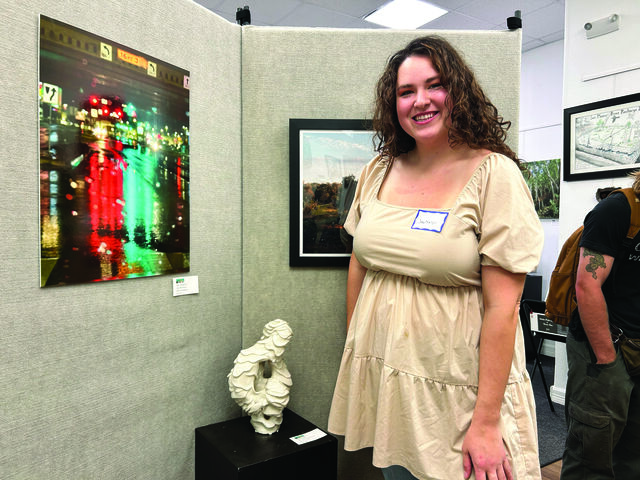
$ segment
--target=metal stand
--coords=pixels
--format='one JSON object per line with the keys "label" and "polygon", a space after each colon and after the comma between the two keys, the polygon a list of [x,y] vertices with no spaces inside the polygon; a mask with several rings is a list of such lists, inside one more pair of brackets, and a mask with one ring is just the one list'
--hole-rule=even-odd
{"label": "metal stand", "polygon": [[524,335],[528,342],[534,355],[533,364],[533,369],[531,373],[531,380],[533,380],[537,367],[540,371],[545,392],[551,411],[556,412],[550,395],[550,389],[546,380],[540,359],[540,354],[544,340],[548,339],[556,341],[563,341],[556,335],[548,335],[543,332],[536,332],[535,337],[539,338],[539,344],[535,346],[534,335],[531,329],[530,318],[531,312],[540,313],[545,313],[545,302],[540,300],[521,300],[520,309],[520,317],[523,328]]}

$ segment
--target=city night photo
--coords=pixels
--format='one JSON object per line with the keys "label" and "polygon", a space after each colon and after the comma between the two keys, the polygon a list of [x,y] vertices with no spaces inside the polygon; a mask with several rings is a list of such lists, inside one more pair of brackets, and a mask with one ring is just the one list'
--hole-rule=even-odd
{"label": "city night photo", "polygon": [[75,284],[189,272],[189,72],[117,43],[41,15],[40,20],[39,97],[40,175],[40,262],[42,287]]}

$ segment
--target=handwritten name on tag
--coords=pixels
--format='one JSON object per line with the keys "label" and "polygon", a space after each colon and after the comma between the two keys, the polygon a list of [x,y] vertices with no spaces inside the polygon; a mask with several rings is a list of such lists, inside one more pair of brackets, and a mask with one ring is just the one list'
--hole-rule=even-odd
{"label": "handwritten name on tag", "polygon": [[444,226],[448,216],[448,212],[429,211],[423,210],[418,210],[418,212],[411,227],[413,229],[431,231],[440,233]]}

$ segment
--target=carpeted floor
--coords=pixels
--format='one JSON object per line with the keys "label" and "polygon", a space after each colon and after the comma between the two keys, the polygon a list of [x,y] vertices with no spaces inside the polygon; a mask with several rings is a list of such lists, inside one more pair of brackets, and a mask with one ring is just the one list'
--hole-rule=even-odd
{"label": "carpeted floor", "polygon": [[[540,462],[541,466],[547,465],[561,459],[564,448],[566,433],[566,426],[564,412],[564,406],[560,404],[554,403],[555,412],[551,411],[544,389],[543,383],[541,377],[540,372],[537,368],[533,381],[533,386],[536,403],[536,408],[538,427],[539,450]],[[548,388],[553,384],[555,359],[551,357],[541,356],[541,360]],[[533,368],[533,361],[528,364],[528,369],[530,376]]]}

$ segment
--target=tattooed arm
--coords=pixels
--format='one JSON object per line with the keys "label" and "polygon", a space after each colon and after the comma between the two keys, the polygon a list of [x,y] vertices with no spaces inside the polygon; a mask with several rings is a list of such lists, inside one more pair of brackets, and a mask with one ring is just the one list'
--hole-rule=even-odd
{"label": "tattooed arm", "polygon": [[611,363],[616,359],[616,353],[611,338],[609,327],[609,322],[606,303],[602,290],[602,286],[610,273],[614,260],[612,256],[602,254],[586,248],[581,248],[576,281],[576,293],[579,313],[583,326],[595,355],[599,364]]}

